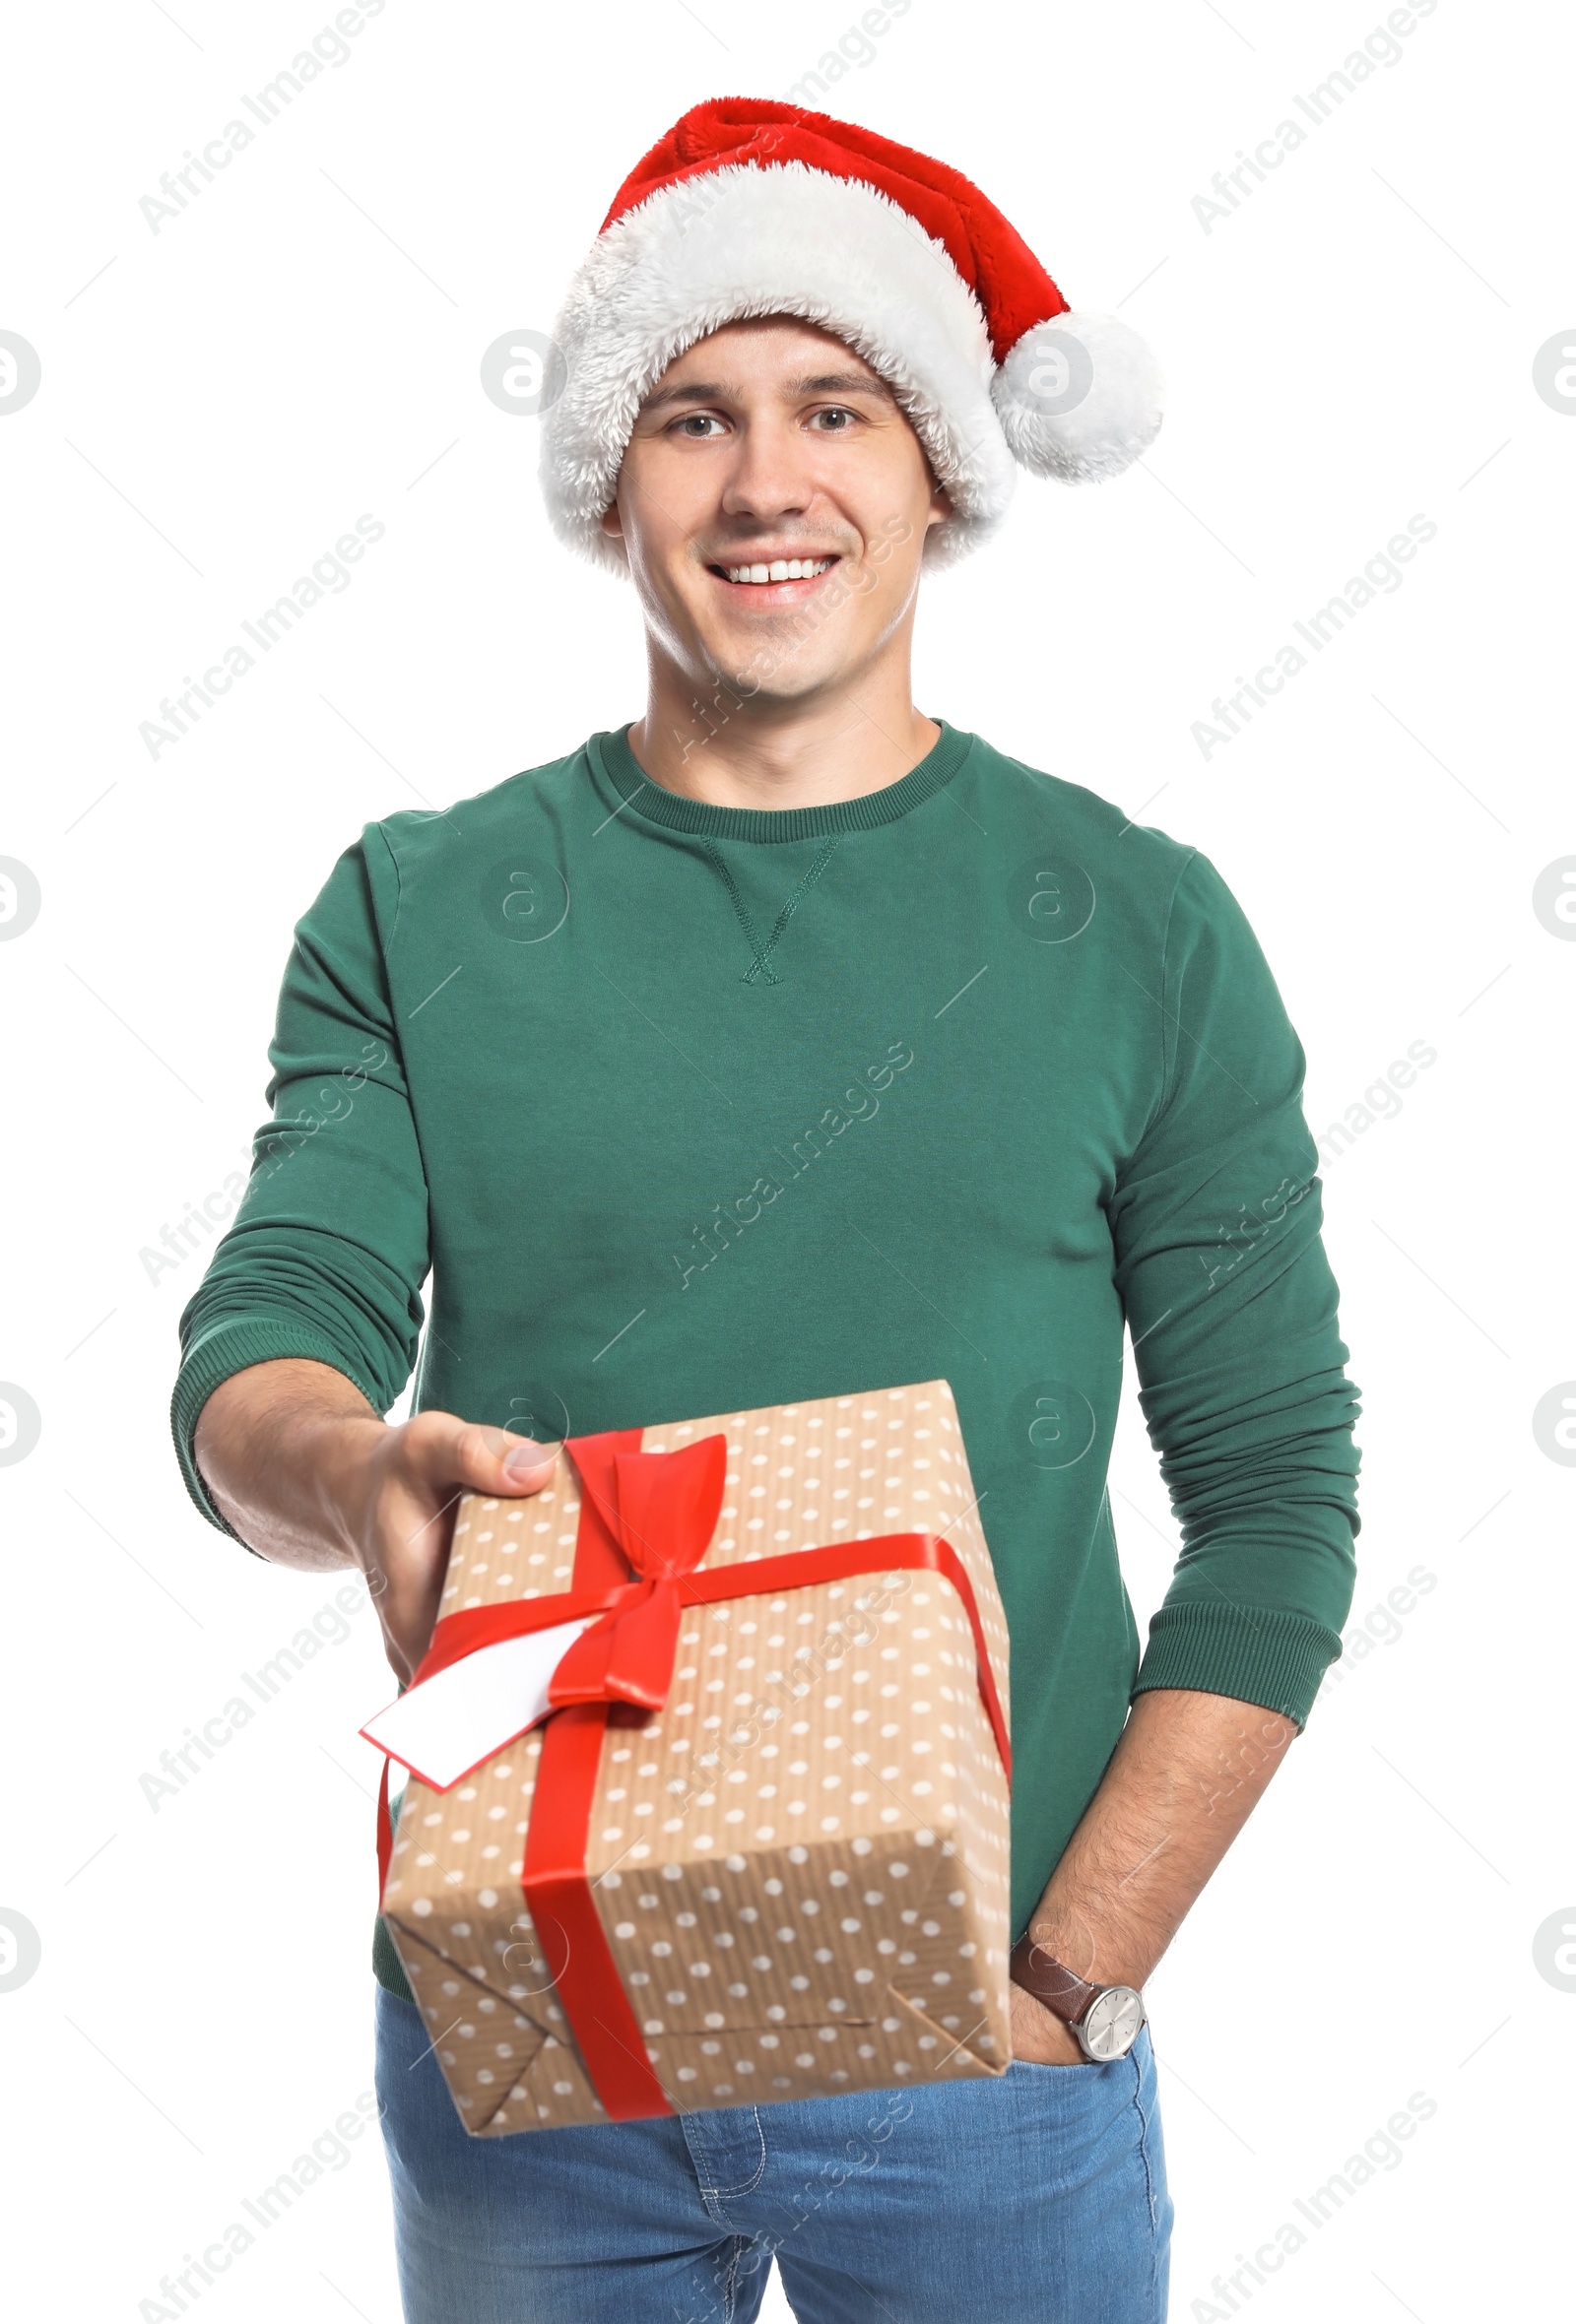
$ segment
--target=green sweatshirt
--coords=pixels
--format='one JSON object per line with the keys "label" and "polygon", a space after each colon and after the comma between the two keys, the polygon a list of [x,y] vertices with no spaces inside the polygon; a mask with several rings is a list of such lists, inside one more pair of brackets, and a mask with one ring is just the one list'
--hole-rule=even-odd
{"label": "green sweatshirt", "polygon": [[[889,787],[829,806],[761,811],[701,805],[649,782],[619,732],[439,812],[402,811],[363,829],[297,927],[279,1003],[265,1125],[244,1197],[185,1312],[172,1420],[183,1475],[200,1510],[221,1527],[191,1456],[200,1407],[226,1377],[268,1358],[313,1357],[342,1371],[386,1412],[417,1366],[415,1402],[545,1439],[923,1381],[951,1382],[1012,1635],[1012,1933],[1021,1931],[1112,1751],[1137,1689],[1199,1688],[1305,1718],[1352,1596],[1356,1409],[1322,1242],[1316,1150],[1300,1108],[1304,1057],[1251,927],[1210,861],[1093,795],[947,727],[927,758]],[[1144,1651],[1119,1568],[1106,1480],[1127,1330],[1183,1547]],[[408,1990],[380,1923],[374,1959],[383,1982]]]}

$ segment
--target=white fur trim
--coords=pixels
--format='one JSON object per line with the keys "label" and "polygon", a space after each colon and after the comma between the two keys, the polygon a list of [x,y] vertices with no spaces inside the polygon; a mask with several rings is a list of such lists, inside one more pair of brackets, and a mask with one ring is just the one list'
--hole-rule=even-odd
{"label": "white fur trim", "polygon": [[1036,474],[1066,482],[1097,481],[1120,473],[1152,444],[1161,423],[1163,385],[1153,353],[1131,328],[1114,317],[1064,313],[1025,332],[998,371],[991,393],[1004,433],[1017,460]]}
{"label": "white fur trim", "polygon": [[752,315],[790,312],[833,332],[873,365],[896,393],[957,513],[927,535],[928,564],[950,563],[990,535],[1005,515],[1017,474],[992,396],[994,366],[983,311],[947,252],[896,204],[868,185],[790,162],[731,165],[661,190],[603,232],[579,270],[552,334],[568,364],[566,389],[545,415],[540,475],[551,522],[558,537],[612,571],[627,571],[623,547],[600,531],[640,403],[671,362],[713,329]]}

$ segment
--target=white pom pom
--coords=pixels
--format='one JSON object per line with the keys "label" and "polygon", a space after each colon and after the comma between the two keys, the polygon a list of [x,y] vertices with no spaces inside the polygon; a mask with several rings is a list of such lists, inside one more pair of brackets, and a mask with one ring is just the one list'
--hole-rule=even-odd
{"label": "white pom pom", "polygon": [[1017,461],[1035,474],[1069,483],[1096,481],[1121,473],[1152,443],[1161,423],[1163,385],[1157,362],[1145,341],[1116,317],[1064,313],[1027,331],[996,371],[991,395],[1003,430]]}

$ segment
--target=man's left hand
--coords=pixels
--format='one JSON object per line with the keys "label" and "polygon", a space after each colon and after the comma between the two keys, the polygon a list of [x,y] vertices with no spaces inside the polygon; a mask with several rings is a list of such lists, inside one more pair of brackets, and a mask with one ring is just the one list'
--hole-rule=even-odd
{"label": "man's left hand", "polygon": [[1010,1984],[1010,2029],[1013,2057],[1043,2065],[1083,2065],[1088,2063],[1071,2028],[1023,1988],[1014,1982]]}

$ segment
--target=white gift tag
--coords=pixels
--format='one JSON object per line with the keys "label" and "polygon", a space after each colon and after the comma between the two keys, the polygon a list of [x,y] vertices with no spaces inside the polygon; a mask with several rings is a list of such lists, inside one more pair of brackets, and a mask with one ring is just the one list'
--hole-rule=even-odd
{"label": "white gift tag", "polygon": [[548,1686],[563,1653],[594,1617],[585,1617],[483,1647],[413,1688],[364,1724],[359,1732],[434,1790],[445,1791],[548,1712]]}

